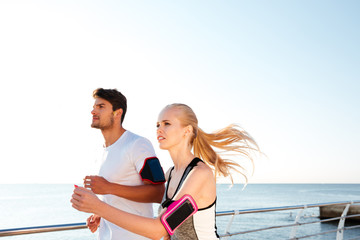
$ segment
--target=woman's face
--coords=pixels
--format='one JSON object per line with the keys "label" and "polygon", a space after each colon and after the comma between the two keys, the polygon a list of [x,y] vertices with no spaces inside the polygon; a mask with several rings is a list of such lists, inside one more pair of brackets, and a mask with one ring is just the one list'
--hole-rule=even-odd
{"label": "woman's face", "polygon": [[165,150],[169,150],[178,146],[178,147],[185,143],[186,140],[185,135],[186,131],[186,127],[182,126],[178,118],[179,114],[181,114],[180,110],[173,108],[165,108],[159,115],[157,126],[157,139],[159,143],[160,148]]}

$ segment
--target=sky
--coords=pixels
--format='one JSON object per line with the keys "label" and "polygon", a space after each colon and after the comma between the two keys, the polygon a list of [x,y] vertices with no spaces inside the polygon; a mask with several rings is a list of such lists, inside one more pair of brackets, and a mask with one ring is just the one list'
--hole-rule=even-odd
{"label": "sky", "polygon": [[[197,114],[200,127],[208,133],[234,123],[238,124],[252,135],[265,155],[256,157],[254,173],[249,169],[249,183],[360,183],[360,113],[359,109],[360,97],[360,2],[327,0],[227,1],[202,0],[198,1],[41,1],[1,0],[0,5],[0,77],[1,81],[0,156],[0,183],[80,183],[85,175],[96,174],[104,140],[100,131],[91,128],[92,91],[98,87],[116,88],[128,98],[128,111],[123,125],[128,130],[148,138],[152,143],[165,171],[173,164],[167,152],[159,149],[156,139],[156,123],[159,112],[168,104],[178,102],[188,104]],[[235,181],[243,184],[244,179],[236,174]]]}

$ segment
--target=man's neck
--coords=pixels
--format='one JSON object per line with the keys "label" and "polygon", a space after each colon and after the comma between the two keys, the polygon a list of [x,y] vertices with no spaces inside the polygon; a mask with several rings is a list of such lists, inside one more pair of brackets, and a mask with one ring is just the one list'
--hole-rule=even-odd
{"label": "man's neck", "polygon": [[103,130],[102,131],[103,136],[105,141],[105,146],[108,147],[110,146],[118,140],[126,130],[121,125],[120,127]]}

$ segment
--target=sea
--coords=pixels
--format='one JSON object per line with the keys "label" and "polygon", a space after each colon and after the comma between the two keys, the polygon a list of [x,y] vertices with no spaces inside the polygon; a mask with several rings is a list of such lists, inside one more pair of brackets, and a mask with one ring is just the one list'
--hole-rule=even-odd
{"label": "sea", "polygon": [[[80,212],[71,207],[70,200],[74,186],[70,184],[0,184],[0,230],[5,229],[85,222],[89,214]],[[312,204],[345,201],[360,201],[360,184],[249,184],[245,187],[241,184],[217,184],[217,212],[233,210],[253,209]],[[299,210],[286,210],[288,211],[238,215],[234,218],[229,232],[248,231],[254,229],[294,223]],[[51,240],[70,239],[74,240],[97,239],[97,235],[86,229],[75,230],[2,237],[2,240]],[[274,229],[248,234],[243,234],[226,238],[231,239],[262,240],[267,239],[274,240],[289,239],[291,227],[279,229]],[[308,235],[315,233],[336,229],[338,222],[329,222],[304,225],[297,228],[297,236]],[[319,208],[307,208],[304,212],[301,221],[310,222],[319,220]],[[224,234],[230,220],[231,216],[217,217],[217,227],[219,235]],[[344,240],[360,239],[360,227],[344,231]],[[310,237],[305,239],[327,240],[336,239],[336,232],[326,235]],[[356,222],[346,222],[346,226],[354,226]],[[154,204],[154,213],[157,214],[158,204]]]}

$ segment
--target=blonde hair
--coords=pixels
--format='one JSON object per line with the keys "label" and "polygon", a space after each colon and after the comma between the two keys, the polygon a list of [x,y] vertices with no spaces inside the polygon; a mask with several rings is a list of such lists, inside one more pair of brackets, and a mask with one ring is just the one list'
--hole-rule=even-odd
{"label": "blonde hair", "polygon": [[[256,152],[260,152],[258,145],[255,141],[245,130],[241,129],[238,125],[232,124],[222,129],[212,133],[207,133],[198,127],[198,120],[193,110],[188,105],[176,103],[174,104],[168,105],[164,108],[175,108],[180,111],[178,118],[183,126],[192,126],[193,130],[193,135],[190,143],[193,148],[193,152],[195,156],[200,158],[206,162],[215,172],[215,178],[217,175],[226,177],[230,176],[231,181],[234,182],[231,173],[231,169],[242,174],[248,183],[248,180],[245,168],[238,163],[232,160],[223,158],[222,156],[229,155],[239,155],[249,160],[254,168],[253,153]],[[214,148],[220,150],[215,152]],[[234,154],[227,154],[229,153],[236,153]]]}

